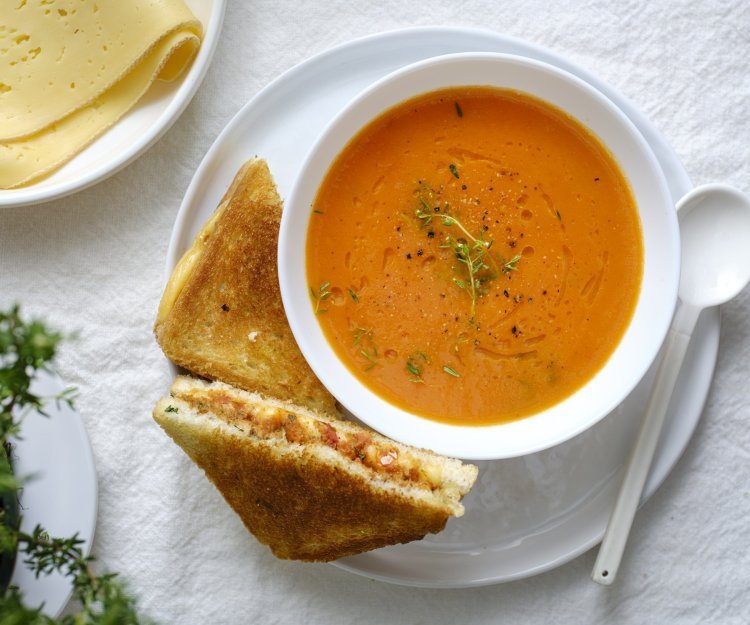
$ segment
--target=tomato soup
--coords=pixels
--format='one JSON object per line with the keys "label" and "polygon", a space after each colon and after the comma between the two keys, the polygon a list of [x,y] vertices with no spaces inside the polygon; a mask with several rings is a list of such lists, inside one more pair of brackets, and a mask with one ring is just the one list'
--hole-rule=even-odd
{"label": "tomato soup", "polygon": [[593,377],[613,352],[633,316],[643,273],[643,247],[639,216],[628,183],[610,153],[585,127],[557,108],[524,94],[486,87],[467,87],[428,93],[389,109],[355,136],[333,163],[316,196],[307,235],[307,275],[312,305],[326,337],[347,367],[370,389],[389,402],[423,417],[463,425],[484,425],[506,422],[533,414],[565,399]]}

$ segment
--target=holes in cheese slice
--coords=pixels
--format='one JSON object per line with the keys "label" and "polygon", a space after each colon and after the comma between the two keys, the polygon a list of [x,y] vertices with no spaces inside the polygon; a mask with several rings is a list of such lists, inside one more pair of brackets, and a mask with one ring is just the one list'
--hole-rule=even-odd
{"label": "holes in cheese slice", "polygon": [[[80,108],[37,133],[12,141],[0,142],[0,188],[10,188],[34,181],[58,167],[78,153],[124,115],[142,96],[150,85],[175,55],[183,61],[192,57],[201,42],[192,31],[178,30],[162,38],[128,74],[87,105]],[[74,93],[87,90],[87,86],[79,81],[71,81],[71,87],[66,86],[65,91]]]}
{"label": "holes in cheese slice", "polygon": [[[161,42],[179,31],[183,39],[192,36],[196,42],[201,38],[202,27],[182,0],[100,0],[96,3],[78,0],[56,0],[44,2],[20,2],[3,16],[3,27],[0,31],[0,74],[8,89],[0,94],[0,142],[7,142],[34,134],[90,104],[138,68]],[[167,54],[168,63],[158,62],[159,78],[170,80],[178,75],[192,56],[184,46]],[[76,89],[67,88],[75,83]]]}

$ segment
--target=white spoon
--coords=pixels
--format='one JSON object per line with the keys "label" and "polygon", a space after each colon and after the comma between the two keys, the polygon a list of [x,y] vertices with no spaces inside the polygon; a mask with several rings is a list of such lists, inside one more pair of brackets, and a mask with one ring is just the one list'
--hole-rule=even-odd
{"label": "white spoon", "polygon": [[592,580],[608,586],[614,581],[651,464],[670,400],[691,336],[700,313],[704,308],[726,303],[738,294],[750,281],[750,198],[731,186],[711,184],[696,188],[681,199],[677,207],[680,224],[682,260],[678,304],[665,344],[664,356],[659,366],[638,437],[627,465],[625,476],[592,572]]}

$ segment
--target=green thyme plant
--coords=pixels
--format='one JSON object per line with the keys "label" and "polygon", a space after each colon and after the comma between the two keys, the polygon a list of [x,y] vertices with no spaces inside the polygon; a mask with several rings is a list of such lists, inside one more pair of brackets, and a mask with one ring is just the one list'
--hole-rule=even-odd
{"label": "green thyme plant", "polygon": [[24,321],[17,305],[6,311],[0,311],[0,456],[0,556],[9,570],[17,558],[38,577],[57,572],[70,579],[74,600],[79,608],[78,612],[54,619],[42,613],[39,606],[26,606],[21,590],[6,583],[0,588],[0,625],[137,625],[145,622],[137,614],[135,600],[126,590],[116,574],[97,574],[93,568],[94,558],[83,554],[83,540],[77,535],[66,538],[50,537],[40,525],[30,532],[21,531],[17,503],[18,491],[24,480],[13,474],[12,463],[12,438],[20,436],[24,415],[33,409],[43,414],[47,401],[65,402],[72,406],[73,392],[69,389],[52,399],[32,393],[31,383],[37,372],[47,370],[64,335],[49,329],[39,320]]}

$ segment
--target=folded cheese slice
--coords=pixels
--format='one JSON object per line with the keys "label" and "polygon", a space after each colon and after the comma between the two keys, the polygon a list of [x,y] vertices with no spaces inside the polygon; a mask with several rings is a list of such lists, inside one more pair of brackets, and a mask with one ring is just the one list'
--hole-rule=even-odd
{"label": "folded cheese slice", "polygon": [[35,133],[90,103],[125,76],[166,36],[177,31],[186,31],[197,37],[201,37],[202,27],[182,0],[13,0],[5,3],[0,23],[0,141],[8,141]]}
{"label": "folded cheese slice", "polygon": [[181,0],[18,0],[0,17],[0,188],[7,189],[35,181],[69,160],[116,122],[140,99],[155,79],[172,80],[182,73],[199,48],[203,27]]}
{"label": "folded cheese slice", "polygon": [[0,142],[0,188],[12,188],[35,180],[55,169],[74,156],[122,117],[142,96],[165,65],[176,55],[182,59],[196,50],[200,40],[189,31],[175,31],[160,40],[135,67],[123,78],[89,104],[77,110],[39,132],[15,141]]}

